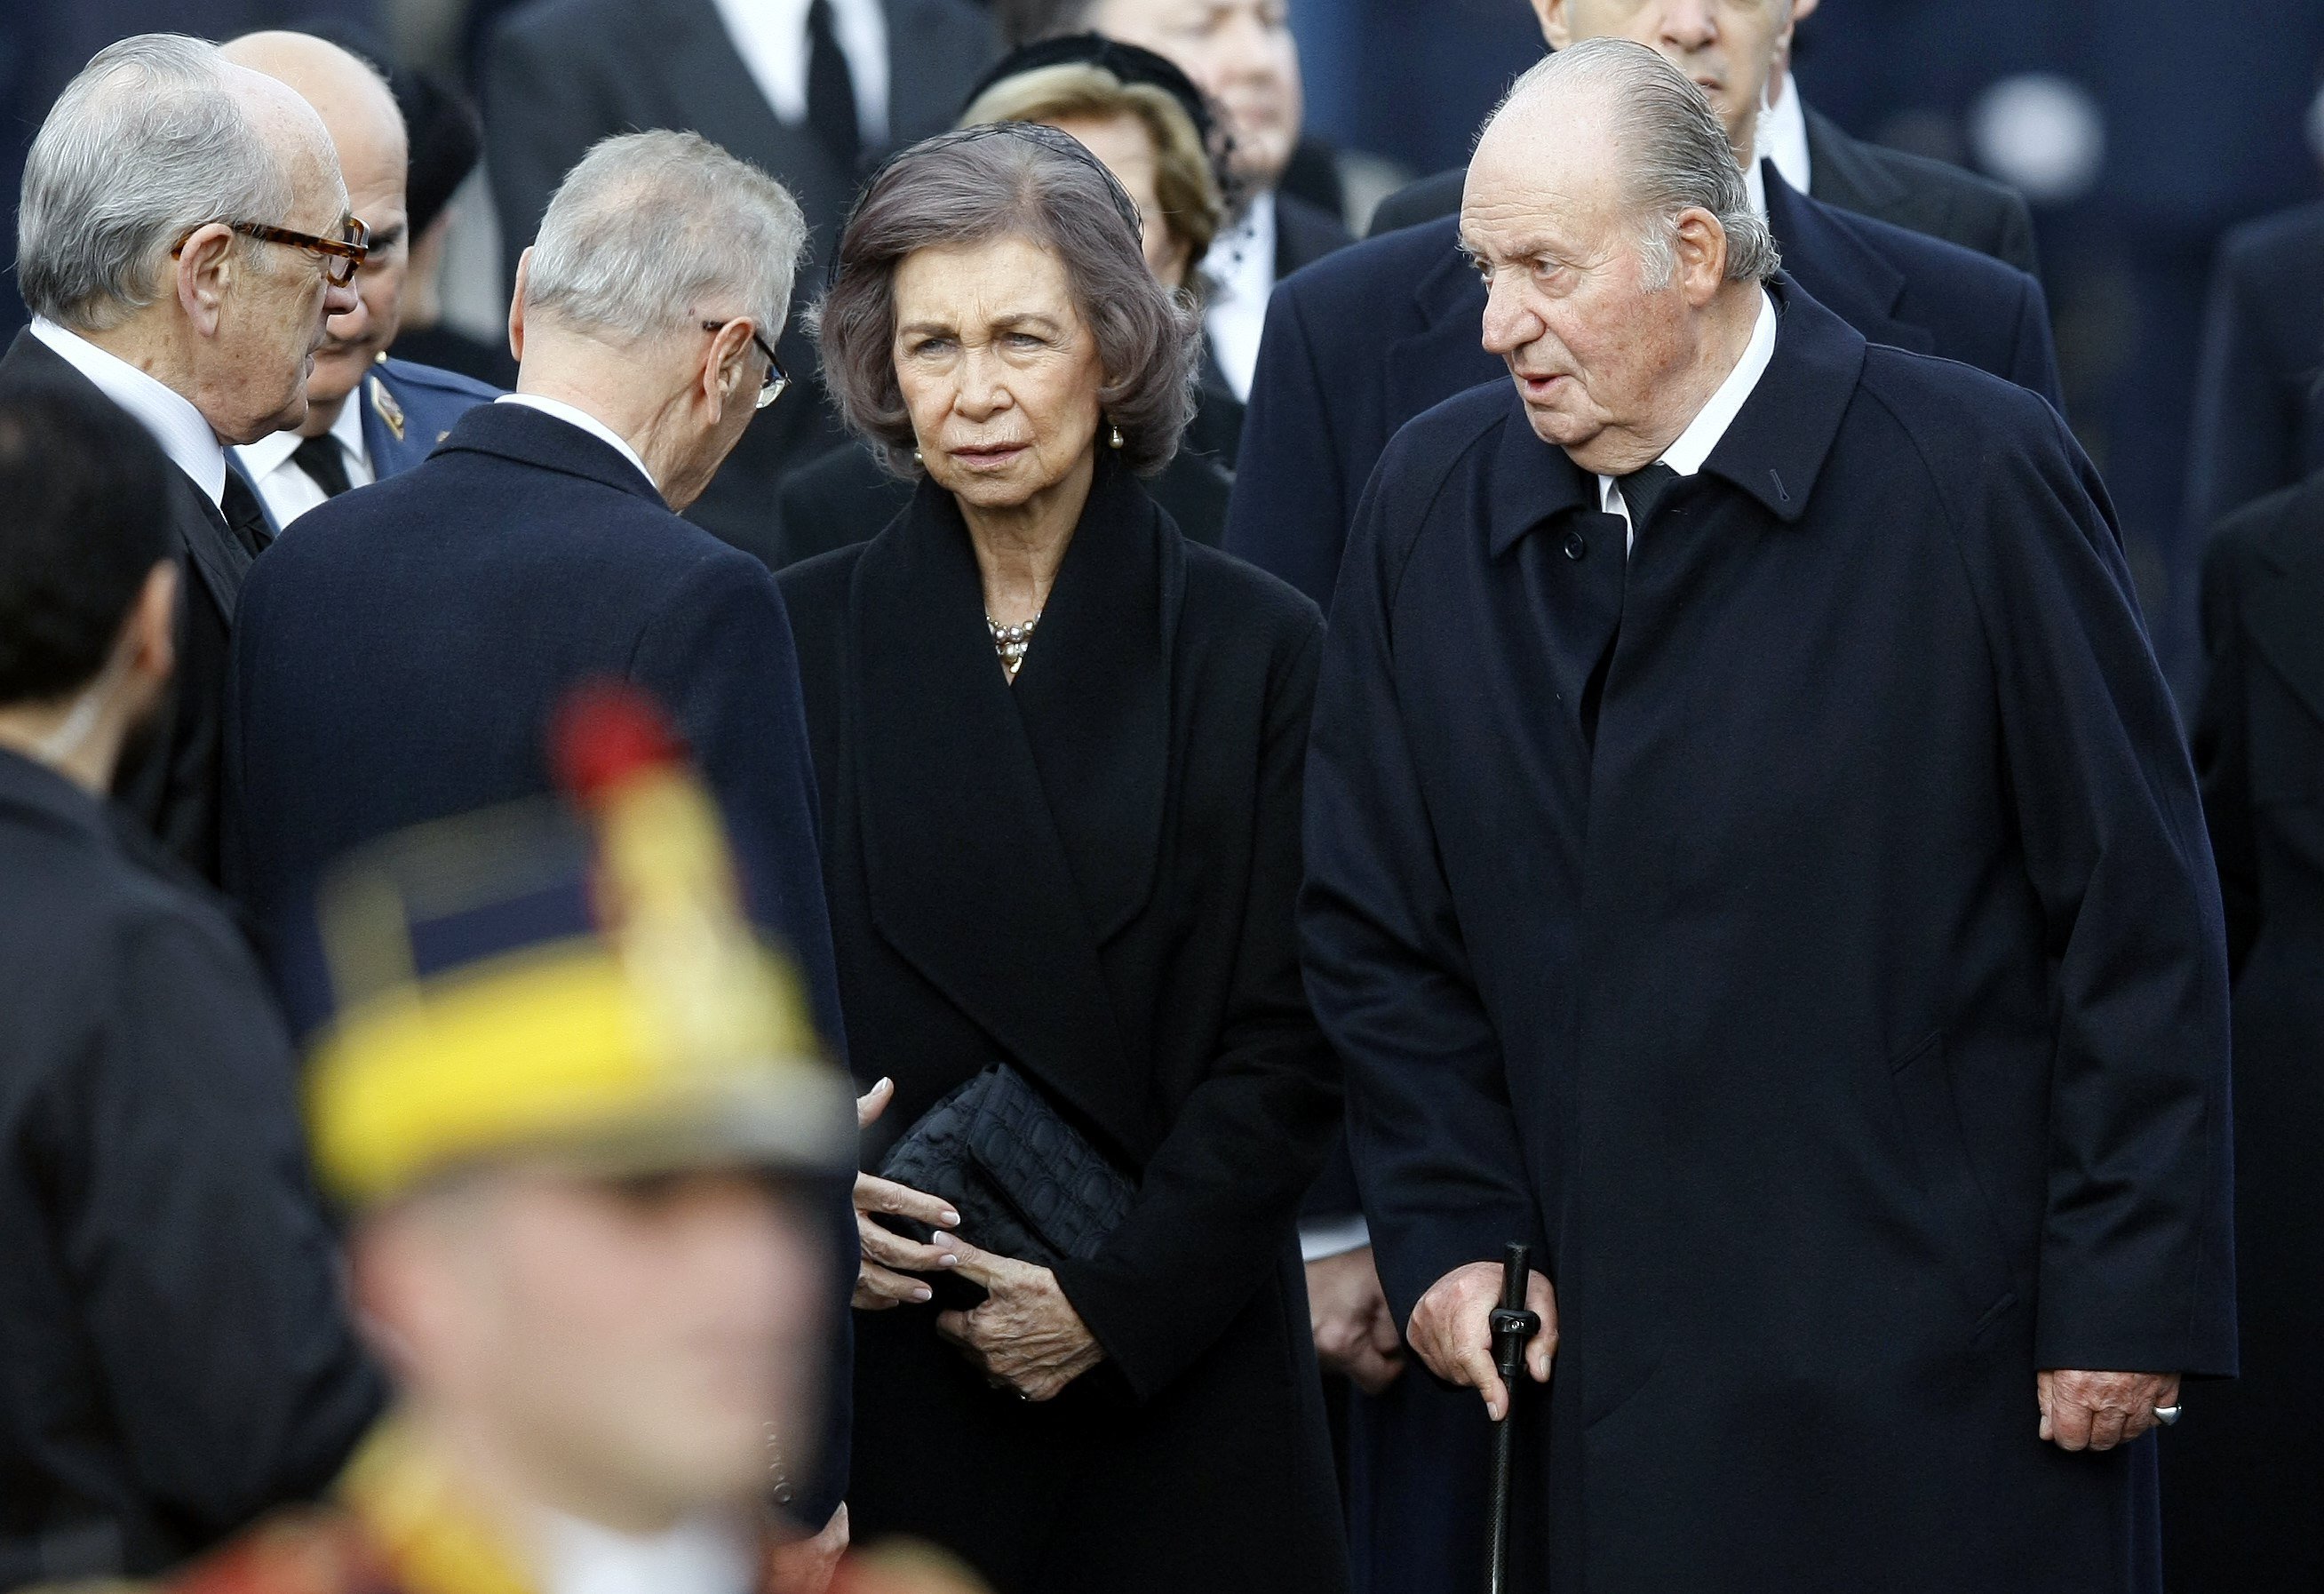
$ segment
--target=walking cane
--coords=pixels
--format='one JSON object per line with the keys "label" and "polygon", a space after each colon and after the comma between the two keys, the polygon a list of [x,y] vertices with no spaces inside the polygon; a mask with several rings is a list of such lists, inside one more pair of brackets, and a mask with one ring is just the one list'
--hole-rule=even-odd
{"label": "walking cane", "polygon": [[1495,1433],[1489,1503],[1487,1594],[1508,1594],[1509,1523],[1515,1459],[1515,1429],[1525,1346],[1542,1328],[1540,1317],[1526,1307],[1529,1276],[1529,1246],[1514,1241],[1506,1246],[1501,1304],[1490,1316],[1498,1368],[1507,1394],[1507,1407]]}

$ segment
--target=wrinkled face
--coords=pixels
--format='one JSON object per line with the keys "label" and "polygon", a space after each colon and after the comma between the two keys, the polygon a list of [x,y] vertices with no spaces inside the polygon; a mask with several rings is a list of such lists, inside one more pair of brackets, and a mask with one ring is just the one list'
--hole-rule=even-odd
{"label": "wrinkled face", "polygon": [[1779,51],[1789,49],[1794,0],[1536,0],[1549,41],[1556,48],[1591,38],[1620,36],[1657,50],[1705,90],[1738,152],[1753,150],[1757,118]]}
{"label": "wrinkled face", "polygon": [[769,1487],[771,1435],[794,1470],[809,1460],[818,1418],[811,1390],[825,1350],[828,1262],[811,1221],[775,1187],[748,1175],[701,1173],[622,1183],[533,1168],[490,1175],[436,1199],[443,1210],[417,1216],[426,1231],[407,1247],[395,1328],[429,1392],[470,1416],[560,1497],[548,1503],[635,1532],[713,1506],[752,1501]]}
{"label": "wrinkled face", "polygon": [[352,392],[376,359],[392,342],[399,328],[401,299],[408,271],[410,244],[406,198],[407,152],[399,130],[338,129],[336,137],[353,213],[371,229],[371,251],[353,284],[358,302],[351,311],[332,317],[308,388],[310,403],[327,404]]}
{"label": "wrinkled face", "polygon": [[1157,178],[1158,162],[1151,134],[1140,118],[1127,114],[1103,120],[1074,117],[1061,118],[1049,124],[1082,143],[1111,171],[1137,204],[1140,215],[1143,253],[1150,270],[1165,286],[1175,290],[1184,285],[1188,267],[1189,248],[1172,229],[1159,198]]}
{"label": "wrinkled face", "polygon": [[[221,309],[217,337],[205,355],[208,367],[197,378],[207,399],[202,407],[214,429],[232,442],[246,442],[303,423],[308,409],[307,386],[327,334],[326,318],[355,306],[354,288],[328,286],[323,260],[294,246],[244,238],[238,240],[238,263]],[[348,198],[327,145],[294,161],[293,203],[285,217],[242,218],[317,236],[337,237]]]}
{"label": "wrinkled face", "polygon": [[1095,448],[1104,377],[1095,340],[1077,309],[1063,263],[1048,250],[1013,235],[965,247],[922,250],[907,257],[896,269],[894,364],[924,464],[933,480],[970,506],[997,510],[1019,508],[1089,465]]}
{"label": "wrinkled face", "polygon": [[1298,139],[1305,111],[1297,49],[1289,27],[1288,0],[1098,0],[1084,20],[1092,31],[1154,51],[1173,61],[1220,107],[1235,141],[1235,175],[1259,187],[1270,187],[1279,179]]}
{"label": "wrinkled face", "polygon": [[[1462,244],[1488,284],[1483,345],[1508,364],[1536,436],[1564,449],[1587,470],[1624,454],[1655,430],[1674,374],[1688,367],[1695,347],[1694,316],[1676,282],[1655,285],[1640,259],[1640,225],[1623,199],[1609,145],[1602,136],[1572,136],[1570,124],[1552,137],[1504,122],[1487,133],[1471,166],[1462,214]],[[1638,463],[1655,457],[1659,442]]]}

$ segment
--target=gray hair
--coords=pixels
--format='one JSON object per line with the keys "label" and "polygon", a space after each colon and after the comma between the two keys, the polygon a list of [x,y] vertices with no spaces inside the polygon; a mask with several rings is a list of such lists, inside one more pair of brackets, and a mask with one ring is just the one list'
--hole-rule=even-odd
{"label": "gray hair", "polygon": [[152,33],[127,38],[99,52],[65,88],[38,133],[24,169],[19,216],[19,276],[23,298],[33,313],[84,332],[108,330],[153,301],[166,253],[196,227],[224,219],[280,225],[295,200],[292,167],[234,90],[227,64],[214,45],[179,34]]}
{"label": "gray hair", "polygon": [[905,258],[923,249],[971,245],[1007,236],[1026,237],[1058,258],[1080,314],[1095,340],[1103,377],[1098,398],[1106,418],[1123,434],[1122,459],[1137,474],[1149,475],[1167,465],[1194,412],[1200,353],[1200,315],[1191,296],[1165,290],[1145,262],[1137,206],[1112,174],[1074,138],[1042,124],[1003,121],[938,135],[899,153],[876,175],[844,227],[831,288],[812,314],[827,384],[849,428],[875,448],[892,475],[912,477],[915,438],[894,366],[895,272]]}
{"label": "gray hair", "polygon": [[786,188],[764,172],[693,132],[652,131],[605,138],[595,145],[567,175],[550,201],[535,241],[526,287],[526,309],[574,326],[638,336],[666,330],[705,313],[714,299],[736,295],[770,343],[783,324],[808,233],[799,207]]}
{"label": "gray hair", "polygon": [[1553,87],[1585,87],[1598,91],[1612,112],[1610,133],[1624,168],[1626,198],[1642,217],[1641,259],[1650,283],[1666,286],[1676,271],[1676,220],[1688,208],[1702,209],[1718,220],[1727,237],[1726,279],[1737,282],[1764,282],[1780,270],[1780,253],[1766,221],[1750,204],[1748,189],[1729,134],[1706,94],[1665,58],[1646,46],[1624,39],[1600,38],[1576,42],[1543,60],[1517,80],[1501,109]]}

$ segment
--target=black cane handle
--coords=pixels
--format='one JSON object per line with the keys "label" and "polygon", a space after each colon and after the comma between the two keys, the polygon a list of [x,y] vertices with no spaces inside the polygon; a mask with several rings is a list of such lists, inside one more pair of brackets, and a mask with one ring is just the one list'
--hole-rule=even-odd
{"label": "black cane handle", "polygon": [[1509,1519],[1514,1480],[1515,1423],[1525,1347],[1542,1327],[1539,1315],[1526,1308],[1530,1272],[1528,1245],[1513,1241],[1506,1247],[1501,1304],[1489,1317],[1498,1369],[1504,1385],[1507,1404],[1502,1420],[1496,1425],[1489,1512],[1488,1594],[1504,1594],[1508,1587]]}

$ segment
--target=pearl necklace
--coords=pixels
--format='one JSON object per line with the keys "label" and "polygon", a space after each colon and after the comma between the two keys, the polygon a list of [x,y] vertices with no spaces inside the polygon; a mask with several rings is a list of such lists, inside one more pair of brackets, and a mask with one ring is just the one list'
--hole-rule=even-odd
{"label": "pearl necklace", "polygon": [[1041,614],[1038,613],[1021,624],[1002,626],[986,615],[987,626],[1007,677],[1012,682],[1019,672]]}

